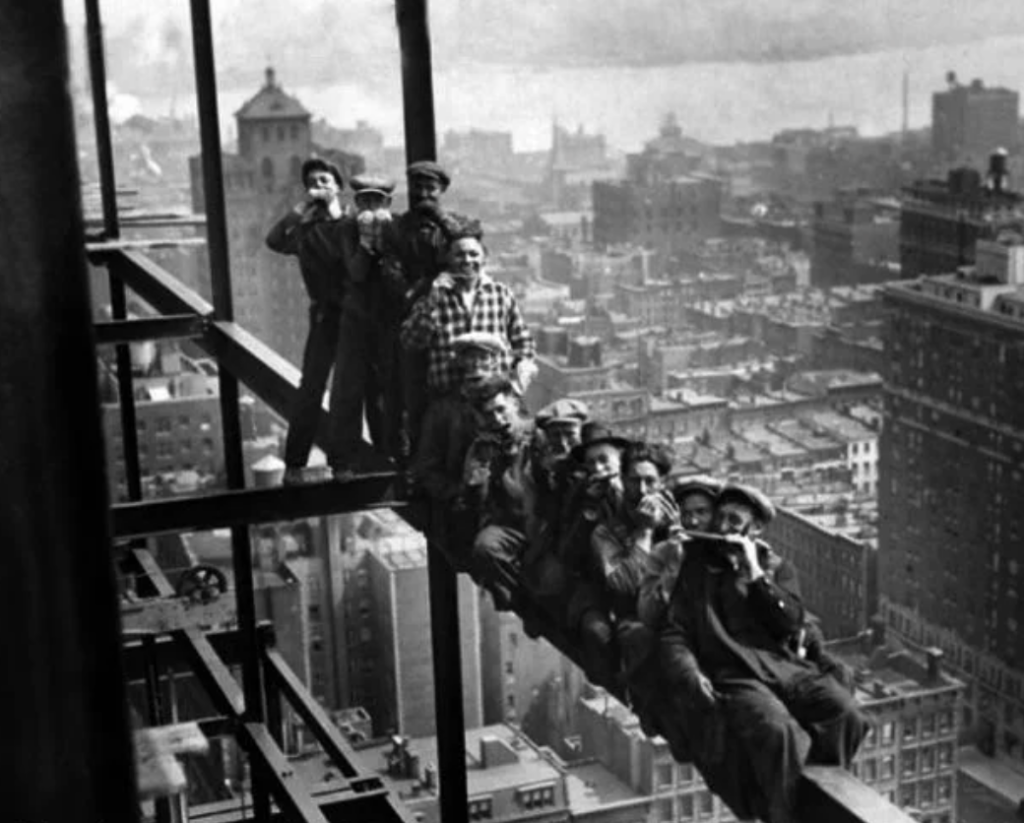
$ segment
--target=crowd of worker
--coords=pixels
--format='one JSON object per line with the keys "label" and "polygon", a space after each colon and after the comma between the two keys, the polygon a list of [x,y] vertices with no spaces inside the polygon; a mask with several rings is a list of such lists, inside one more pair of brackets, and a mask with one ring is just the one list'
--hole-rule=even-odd
{"label": "crowd of worker", "polygon": [[576,399],[561,399],[529,415],[523,397],[536,370],[533,341],[512,291],[486,273],[487,252],[479,222],[448,212],[439,203],[450,177],[436,162],[418,162],[408,168],[410,210],[398,217],[389,213],[394,182],[373,174],[353,177],[354,208],[340,206],[341,174],[316,158],[302,168],[309,196],[271,230],[268,246],[297,256],[312,303],[301,385],[286,444],[287,482],[297,482],[312,445],[328,376],[333,366],[327,453],[335,478],[351,477],[365,419],[374,447],[386,459],[410,451],[415,488],[431,503],[431,537],[456,567],[489,591],[497,608],[519,612],[530,634],[557,633],[575,648],[589,680],[625,696],[648,733],[662,735],[679,761],[692,762],[740,820],[792,821],[797,782],[805,763],[847,766],[869,727],[851,692],[848,672],[823,649],[823,639],[803,607],[793,564],[759,537],[776,512],[768,497],[749,486],[675,474],[670,448],[623,438]]}

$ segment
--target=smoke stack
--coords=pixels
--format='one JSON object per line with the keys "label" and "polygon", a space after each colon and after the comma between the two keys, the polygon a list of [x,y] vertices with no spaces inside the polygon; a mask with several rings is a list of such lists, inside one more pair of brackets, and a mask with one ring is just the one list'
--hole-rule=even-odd
{"label": "smoke stack", "polygon": [[941,663],[944,653],[940,648],[934,647],[930,647],[925,650],[927,658],[927,673],[929,683],[936,683],[941,677]]}
{"label": "smoke stack", "polygon": [[949,70],[946,74],[946,79],[948,87],[951,89],[958,87],[959,83],[958,84],[957,76],[955,71]]}

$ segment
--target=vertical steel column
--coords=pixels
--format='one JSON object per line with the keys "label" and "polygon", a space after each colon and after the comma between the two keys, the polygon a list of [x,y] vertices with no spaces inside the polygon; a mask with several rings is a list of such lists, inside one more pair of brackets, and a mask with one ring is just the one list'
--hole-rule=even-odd
{"label": "vertical steel column", "polygon": [[[102,26],[98,0],[86,0],[86,39],[89,63],[89,70],[105,236],[117,239],[120,235],[114,164],[106,86],[106,75]],[[133,383],[129,348],[127,344],[118,344],[115,348],[116,363],[122,430],[122,439],[128,496],[130,500],[140,500],[142,495]],[[109,272],[112,319],[121,321],[127,317],[125,288],[112,268]]]}
{"label": "vertical steel column", "polygon": [[[433,545],[428,552],[432,645],[440,782],[441,819],[448,823],[468,823],[468,795],[466,771],[465,728],[463,705],[457,577],[447,560]],[[397,0],[396,11],[401,51],[405,140],[407,162],[436,159],[436,131],[434,113],[431,52],[427,0]]]}
{"label": "vertical steel column", "polygon": [[72,108],[69,95],[66,28],[60,3],[0,5],[0,245],[6,258],[0,274],[0,417],[5,422],[0,444],[0,579],[7,583],[0,605],[0,621],[9,634],[0,647],[4,716],[0,769],[5,787],[3,818],[12,821],[137,821],[139,812],[121,651],[117,595],[108,518],[109,504],[100,421],[95,346],[92,329]]}
{"label": "vertical steel column", "polygon": [[[201,137],[203,179],[207,224],[207,241],[213,301],[217,320],[233,321],[233,302],[230,277],[227,230],[212,27],[208,0],[190,0],[197,97]],[[233,571],[242,649],[242,674],[246,720],[260,722],[264,715],[259,641],[257,633],[251,545],[248,527],[232,527]],[[225,465],[228,488],[236,489],[244,488],[244,466],[239,408],[238,381],[221,366],[218,371]],[[254,810],[257,821],[270,820],[269,795],[263,786],[253,781]]]}
{"label": "vertical steel column", "polygon": [[[128,499],[132,501],[142,500],[141,469],[138,447],[137,419],[130,348],[128,344],[121,343],[115,346],[115,350],[119,405],[122,435],[122,443]],[[123,320],[127,318],[126,286],[112,267],[109,271],[109,282],[112,318],[116,320]]]}
{"label": "vertical steel column", "polygon": [[108,239],[119,238],[119,222],[116,197],[114,165],[106,87],[106,79],[102,27],[98,0],[85,0],[86,22],[86,36],[96,138],[98,167],[100,183],[105,235]]}

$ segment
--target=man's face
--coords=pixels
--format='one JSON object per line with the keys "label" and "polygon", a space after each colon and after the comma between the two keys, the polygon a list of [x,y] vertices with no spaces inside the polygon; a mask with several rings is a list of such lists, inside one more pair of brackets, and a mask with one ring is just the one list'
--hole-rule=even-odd
{"label": "man's face", "polygon": [[753,535],[759,532],[760,528],[755,516],[752,507],[738,502],[729,501],[720,505],[715,513],[715,524],[717,532],[721,534]]}
{"label": "man's face", "polygon": [[363,193],[357,193],[354,197],[354,201],[357,211],[361,212],[366,211],[375,211],[383,209],[389,209],[391,204],[391,198],[379,192],[365,192]]}
{"label": "man's face", "polygon": [[586,451],[584,457],[584,464],[590,478],[595,479],[609,478],[618,476],[621,471],[621,454],[619,449],[610,444],[605,443],[589,447]]}
{"label": "man's face", "polygon": [[485,427],[493,431],[504,433],[509,433],[513,431],[518,413],[518,404],[513,395],[502,393],[485,402],[481,408],[481,413]]}
{"label": "man's face", "polygon": [[691,492],[683,497],[680,503],[681,526],[688,531],[701,531],[706,532],[710,530],[714,516],[713,500],[702,492]]}
{"label": "man's face", "polygon": [[308,191],[314,196],[325,201],[331,200],[337,197],[339,192],[338,182],[330,171],[315,169],[306,174],[306,186]]}
{"label": "man's face", "polygon": [[544,431],[549,453],[554,457],[562,457],[568,455],[574,447],[581,443],[581,425],[577,423],[558,422],[550,424]]}
{"label": "man's face", "polygon": [[468,281],[475,281],[480,275],[484,264],[485,256],[482,244],[474,238],[462,238],[454,242],[449,252],[449,266],[453,276]]}
{"label": "man's face", "polygon": [[424,202],[437,202],[443,192],[443,188],[440,182],[433,178],[418,176],[409,179],[409,198],[411,206]]}
{"label": "man's face", "polygon": [[463,380],[469,382],[476,382],[497,374],[499,370],[499,359],[489,351],[478,349],[468,348],[460,351],[457,361],[458,367],[461,371]]}
{"label": "man's face", "polygon": [[635,507],[647,496],[663,490],[663,479],[656,466],[651,461],[638,461],[630,464],[624,476],[624,482],[625,500],[631,507]]}

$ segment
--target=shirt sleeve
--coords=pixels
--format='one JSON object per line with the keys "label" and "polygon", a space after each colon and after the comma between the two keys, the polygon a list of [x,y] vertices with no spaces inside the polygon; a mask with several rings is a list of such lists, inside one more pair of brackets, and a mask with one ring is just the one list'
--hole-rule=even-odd
{"label": "shirt sleeve", "polygon": [[296,256],[298,252],[298,245],[299,233],[297,229],[301,223],[302,217],[293,210],[291,210],[274,224],[267,235],[265,242],[268,248],[277,253]]}
{"label": "shirt sleeve", "polygon": [[400,334],[400,340],[404,348],[415,350],[421,350],[429,347],[433,339],[436,329],[436,325],[434,317],[435,292],[431,292],[418,300],[414,304],[409,315],[402,324]]}
{"label": "shirt sleeve", "polygon": [[798,578],[795,568],[787,560],[782,560],[771,576],[766,574],[749,584],[748,598],[752,606],[759,614],[769,632],[780,639],[788,637],[798,632],[804,623],[805,613],[801,598]]}
{"label": "shirt sleeve", "polygon": [[514,360],[532,359],[535,355],[535,343],[522,315],[518,302],[509,290],[507,294],[509,306],[506,334],[509,344],[514,354]]}

